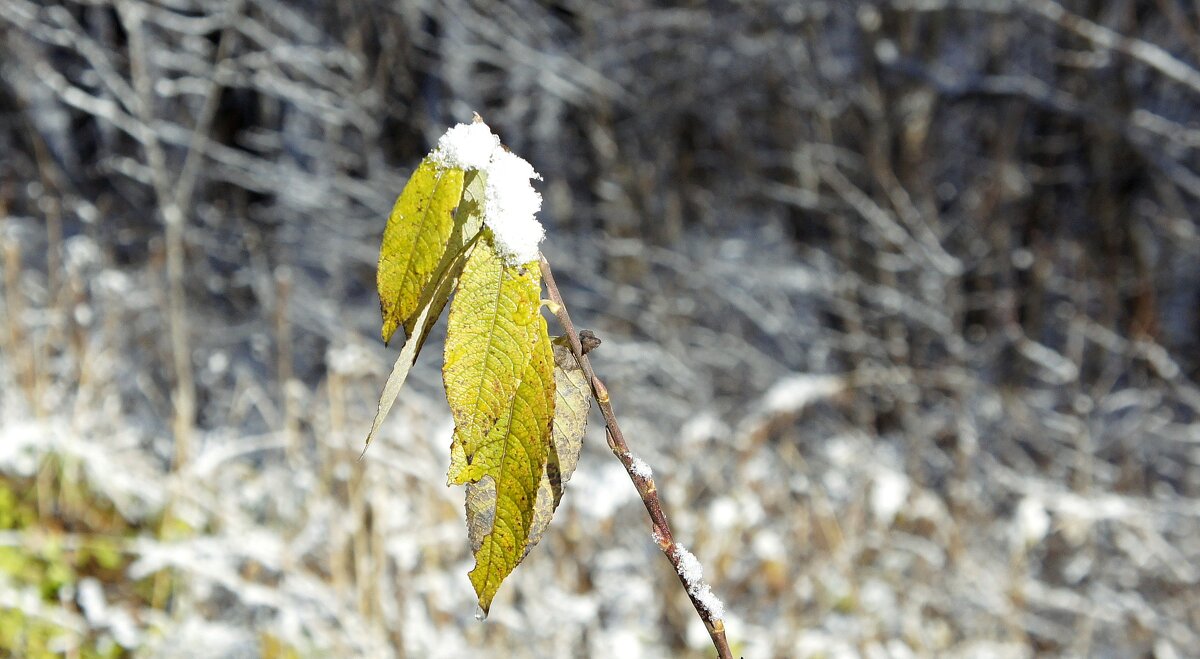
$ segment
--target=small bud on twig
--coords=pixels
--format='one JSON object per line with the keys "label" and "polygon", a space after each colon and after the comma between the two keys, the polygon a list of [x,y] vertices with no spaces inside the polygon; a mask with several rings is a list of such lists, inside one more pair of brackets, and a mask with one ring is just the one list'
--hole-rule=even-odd
{"label": "small bud on twig", "polygon": [[581,345],[581,352],[585,355],[601,345],[602,341],[598,338],[592,330],[585,329],[579,332],[579,337]]}

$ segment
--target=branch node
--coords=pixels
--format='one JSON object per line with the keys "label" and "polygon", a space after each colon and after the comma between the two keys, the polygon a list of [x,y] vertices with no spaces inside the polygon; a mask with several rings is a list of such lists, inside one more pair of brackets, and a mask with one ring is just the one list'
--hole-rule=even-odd
{"label": "branch node", "polygon": [[593,377],[592,384],[596,395],[596,399],[599,404],[605,405],[610,403],[610,398],[606,387],[598,377]]}

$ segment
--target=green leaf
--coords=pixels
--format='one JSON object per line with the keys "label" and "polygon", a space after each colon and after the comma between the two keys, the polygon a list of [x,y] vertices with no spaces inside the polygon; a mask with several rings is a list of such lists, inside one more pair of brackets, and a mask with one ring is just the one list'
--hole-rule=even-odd
{"label": "green leaf", "polygon": [[552,351],[545,320],[540,313],[540,278],[537,268],[506,266],[492,244],[490,232],[484,231],[483,238],[468,258],[449,315],[443,376],[455,424],[449,482],[482,484],[467,497],[473,523],[469,530],[477,564],[469,575],[485,613],[502,581],[524,557],[540,481],[547,461],[555,399]]}
{"label": "green leaf", "polygon": [[427,157],[412,175],[398,199],[389,217],[382,240],[377,273],[377,284],[383,319],[381,334],[386,344],[402,323],[411,332],[420,309],[422,295],[435,279],[439,265],[444,263],[449,241],[455,225],[455,211],[463,197],[464,173],[461,169],[440,167]]}

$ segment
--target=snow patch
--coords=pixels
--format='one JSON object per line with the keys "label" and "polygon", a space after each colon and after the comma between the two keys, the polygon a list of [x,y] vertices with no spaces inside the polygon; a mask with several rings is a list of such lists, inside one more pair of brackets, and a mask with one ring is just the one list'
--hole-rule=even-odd
{"label": "snow patch", "polygon": [[875,475],[870,500],[872,512],[881,523],[891,524],[906,501],[910,490],[910,484],[908,478],[903,474],[885,467],[880,467]]}
{"label": "snow patch", "polygon": [[651,467],[643,460],[639,457],[631,454],[631,462],[630,469],[634,475],[647,480],[653,477],[653,473]]}
{"label": "snow patch", "polygon": [[763,406],[768,414],[774,415],[799,413],[812,403],[836,395],[845,388],[845,382],[841,376],[809,374],[793,374],[776,382],[766,393]]}
{"label": "snow patch", "polygon": [[708,519],[715,529],[722,530],[728,530],[735,527],[741,515],[741,507],[733,498],[726,496],[722,496],[713,501],[708,508]]}
{"label": "snow patch", "polygon": [[431,155],[434,162],[445,168],[453,168],[483,170],[488,167],[494,151],[500,147],[500,140],[484,122],[476,122],[469,124],[457,124],[446,131],[439,140],[437,146]]}
{"label": "snow patch", "polygon": [[132,650],[141,644],[141,633],[130,614],[122,609],[109,607],[101,582],[93,577],[87,577],[79,582],[77,601],[84,614],[85,618],[92,627],[98,629],[108,628],[111,632],[114,640],[122,647]]}
{"label": "snow patch", "polygon": [[703,579],[703,568],[697,558],[681,544],[676,543],[674,551],[677,561],[677,570],[687,586],[688,593],[693,596],[710,615],[712,620],[720,620],[724,618],[725,611],[723,602],[713,593],[710,587]]}
{"label": "snow patch", "polygon": [[710,585],[702,583],[698,589],[693,593],[702,606],[711,614],[712,620],[720,620],[724,618],[725,613],[723,601],[718,598],[711,590]]}
{"label": "snow patch", "polygon": [[678,559],[678,565],[677,569],[679,573],[689,585],[689,591],[693,583],[700,582],[703,578],[703,567],[695,556],[681,544],[676,544],[675,552]]}
{"label": "snow patch", "polygon": [[379,372],[378,361],[370,351],[358,343],[351,342],[340,346],[331,346],[326,353],[326,363],[331,371],[343,376],[369,376]]}
{"label": "snow patch", "polygon": [[592,467],[582,464],[572,477],[571,486],[574,491],[574,495],[563,500],[588,518],[601,520],[610,518],[622,505],[638,500],[637,490],[629,486],[628,475],[624,469],[613,461],[609,461],[600,467]]}
{"label": "snow patch", "polygon": [[446,131],[429,157],[440,166],[482,171],[486,176],[483,215],[483,222],[493,231],[496,249],[510,265],[524,264],[538,259],[538,247],[545,234],[544,228],[534,215],[541,209],[542,197],[530,184],[531,180],[542,178],[529,162],[507,150],[485,122],[477,121],[470,124],[459,124]]}
{"label": "snow patch", "polygon": [[1046,537],[1051,525],[1051,518],[1042,502],[1032,497],[1026,497],[1018,505],[1015,517],[1015,533],[1020,543],[1026,547],[1030,547],[1039,543]]}
{"label": "snow patch", "polygon": [[534,215],[541,209],[542,197],[530,184],[530,180],[542,178],[527,161],[499,147],[493,154],[492,159],[486,171],[487,177],[484,206],[484,223],[492,229],[498,251],[512,264],[521,264],[536,260],[538,256],[538,246],[545,236],[544,228]]}

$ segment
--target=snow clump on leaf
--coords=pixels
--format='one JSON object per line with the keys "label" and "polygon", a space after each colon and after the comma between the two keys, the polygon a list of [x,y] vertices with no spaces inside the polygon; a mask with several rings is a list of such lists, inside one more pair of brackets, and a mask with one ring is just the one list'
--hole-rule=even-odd
{"label": "snow clump on leaf", "polygon": [[528,161],[509,152],[486,124],[478,120],[470,124],[459,124],[449,129],[440,139],[431,157],[440,166],[482,171],[487,177],[484,199],[483,221],[493,232],[497,250],[510,266],[523,264],[536,260],[538,256],[538,246],[545,236],[544,228],[534,215],[541,209],[542,197],[530,184],[531,179],[543,179]]}
{"label": "snow clump on leaf", "polygon": [[494,154],[487,172],[483,221],[493,230],[498,251],[512,264],[523,264],[537,259],[538,247],[545,234],[543,226],[535,217],[542,204],[542,196],[530,185],[530,180],[542,178],[528,162],[500,147]]}
{"label": "snow clump on leaf", "polygon": [[448,129],[439,140],[437,146],[430,156],[440,167],[451,168],[485,170],[491,160],[493,152],[500,147],[500,140],[485,123],[477,122],[469,124],[459,124]]}

